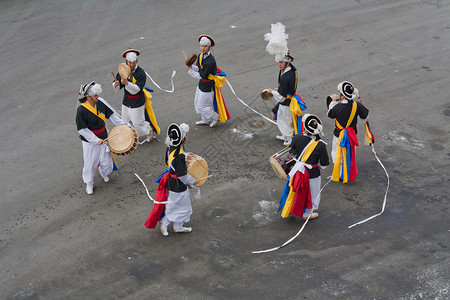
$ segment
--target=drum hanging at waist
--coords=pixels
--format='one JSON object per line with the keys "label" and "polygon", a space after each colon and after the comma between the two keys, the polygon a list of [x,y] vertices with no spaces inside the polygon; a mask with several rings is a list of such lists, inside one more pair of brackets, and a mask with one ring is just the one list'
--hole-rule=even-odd
{"label": "drum hanging at waist", "polygon": [[132,154],[136,149],[139,144],[139,138],[137,133],[135,129],[126,125],[118,125],[111,130],[109,134],[110,138],[108,140],[108,146],[113,153],[119,156],[126,156]]}
{"label": "drum hanging at waist", "polygon": [[272,155],[269,159],[269,161],[273,169],[278,177],[284,180],[287,180],[287,177],[290,171],[295,164],[296,161],[294,160],[295,156],[293,154],[289,153],[290,147],[287,147]]}

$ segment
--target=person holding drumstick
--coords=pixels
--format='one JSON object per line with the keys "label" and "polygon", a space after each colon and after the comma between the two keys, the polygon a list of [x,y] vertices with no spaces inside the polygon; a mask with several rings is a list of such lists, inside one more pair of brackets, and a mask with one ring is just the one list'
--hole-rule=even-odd
{"label": "person holding drumstick", "polygon": [[166,162],[168,166],[168,170],[164,171],[157,180],[158,186],[155,199],[160,203],[155,204],[145,223],[146,228],[155,228],[158,221],[160,222],[160,230],[163,236],[168,236],[168,226],[173,222],[173,232],[178,233],[188,233],[192,231],[192,227],[184,227],[184,222],[189,222],[192,211],[191,198],[187,187],[196,185],[198,181],[188,173],[186,163],[186,157],[190,153],[184,153],[182,146],[186,141],[189,130],[189,125],[183,123],[179,125],[172,123],[168,128],[165,142],[168,147],[166,153]]}
{"label": "person holding drumstick", "polygon": [[214,109],[214,90],[215,84],[214,80],[209,79],[210,75],[214,76],[217,72],[217,67],[215,59],[211,53],[211,49],[215,44],[214,40],[209,35],[201,35],[198,39],[200,46],[201,53],[198,56],[197,63],[187,67],[188,74],[195,79],[199,79],[199,81],[195,94],[194,104],[196,112],[201,115],[201,120],[196,121],[196,125],[210,125],[210,127],[214,127],[220,122],[219,114]]}
{"label": "person holding drumstick", "polygon": [[105,142],[107,138],[107,131],[105,127],[105,119],[110,119],[114,125],[118,125],[127,124],[118,115],[111,110],[109,105],[104,99],[99,97],[102,91],[101,85],[93,82],[89,84],[82,84],[78,95],[78,99],[81,103],[77,110],[76,119],[77,130],[82,141],[83,154],[84,164],[82,174],[83,181],[86,185],[86,190],[87,194],[92,194],[94,186],[94,176],[98,165],[100,175],[102,176],[105,182],[109,181],[108,175],[113,171],[114,163],[114,158],[110,152]]}
{"label": "person holding drumstick", "polygon": [[321,177],[320,170],[325,168],[329,164],[329,160],[326,145],[321,139],[320,134],[322,134],[322,123],[318,117],[312,114],[305,114],[302,120],[304,128],[304,134],[296,134],[293,138],[290,146],[295,157],[296,162],[290,171],[283,194],[281,198],[279,210],[283,218],[287,218],[290,214],[301,217],[305,220],[309,218],[313,219],[318,217],[318,213],[313,211],[319,208],[320,199]]}
{"label": "person holding drumstick", "polygon": [[[356,146],[359,146],[357,136],[357,126],[358,116],[364,123],[368,117],[369,111],[361,102],[356,101],[359,97],[359,92],[349,81],[342,81],[337,87],[340,96],[332,95],[327,98],[328,112],[328,117],[335,120],[335,125],[331,155],[334,165],[332,176],[332,180],[339,182],[341,178],[344,183],[356,180],[356,176],[358,172],[355,156]],[[343,149],[349,149],[344,151]]]}
{"label": "person holding drumstick", "polygon": [[137,58],[141,53],[135,49],[128,49],[121,54],[126,59],[126,64],[130,67],[131,71],[129,78],[122,78],[118,72],[115,81],[113,82],[113,86],[116,92],[124,88],[124,93],[122,105],[122,117],[128,122],[130,122],[137,132],[140,137],[145,136],[147,142],[150,142],[153,136],[153,130],[150,123],[145,119],[145,96],[143,91],[146,81],[146,74],[144,70],[136,64],[138,63]]}
{"label": "person holding drumstick", "polygon": [[273,98],[278,102],[276,115],[277,119],[277,126],[281,133],[281,135],[276,136],[277,139],[283,141],[284,146],[289,146],[292,140],[292,137],[294,130],[292,123],[292,114],[290,108],[291,98],[296,92],[298,79],[297,74],[297,69],[292,65],[293,57],[288,53],[277,62],[280,70],[279,73],[278,82],[279,86],[275,89],[268,89],[268,93],[273,95]]}

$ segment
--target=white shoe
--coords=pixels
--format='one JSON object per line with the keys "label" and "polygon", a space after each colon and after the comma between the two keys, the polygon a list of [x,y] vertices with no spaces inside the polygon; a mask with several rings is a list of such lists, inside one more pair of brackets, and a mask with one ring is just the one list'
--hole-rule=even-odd
{"label": "white shoe", "polygon": [[192,232],[192,228],[190,227],[183,227],[179,230],[176,230],[174,227],[173,232],[175,233],[188,233]]}
{"label": "white shoe", "polygon": [[194,124],[199,125],[208,125],[209,123],[208,122],[200,121],[196,121],[196,123]]}
{"label": "white shoe", "polygon": [[163,236],[165,236],[165,237],[169,235],[168,231],[167,230],[167,226],[164,226],[161,222],[160,225],[160,230]]}
{"label": "white shoe", "polygon": [[220,121],[221,120],[214,120],[216,121],[212,121],[210,124],[211,129],[212,128],[216,126]]}
{"label": "white shoe", "polygon": [[284,141],[283,145],[287,147],[290,146],[292,141],[286,141],[288,140]]}
{"label": "white shoe", "polygon": [[276,139],[281,141],[285,141],[285,140],[282,136],[278,135],[277,134]]}
{"label": "white shoe", "polygon": [[90,195],[93,194],[93,187],[86,187],[86,193]]}
{"label": "white shoe", "polygon": [[109,182],[110,180],[108,176],[104,176],[103,179],[105,183]]}
{"label": "white shoe", "polygon": [[[314,212],[313,212],[309,218],[310,219],[314,219],[318,217],[319,215],[318,213]],[[303,215],[303,220],[307,220],[308,219],[308,215]]]}

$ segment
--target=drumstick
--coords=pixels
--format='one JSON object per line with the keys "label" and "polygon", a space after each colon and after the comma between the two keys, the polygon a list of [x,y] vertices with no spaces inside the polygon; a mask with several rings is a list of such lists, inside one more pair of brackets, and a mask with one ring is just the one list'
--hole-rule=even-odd
{"label": "drumstick", "polygon": [[109,139],[118,135],[120,134],[118,132],[117,134],[110,136],[109,136],[103,140],[105,141]]}
{"label": "drumstick", "polygon": [[114,72],[112,70],[111,73],[114,79],[116,79],[115,76]]}
{"label": "drumstick", "polygon": [[208,175],[210,176],[207,176],[197,180],[199,182],[206,179],[213,177],[213,175]]}
{"label": "drumstick", "polygon": [[187,57],[185,51],[183,50],[182,52],[185,58],[186,61],[187,59]]}

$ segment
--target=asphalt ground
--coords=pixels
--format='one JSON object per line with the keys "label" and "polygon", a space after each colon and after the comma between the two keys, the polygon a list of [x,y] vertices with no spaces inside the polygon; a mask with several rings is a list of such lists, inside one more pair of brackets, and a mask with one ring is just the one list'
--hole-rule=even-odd
{"label": "asphalt ground", "polygon": [[[448,220],[449,148],[450,3],[446,1],[367,1],[233,1],[16,1],[0,1],[0,48],[2,55],[0,118],[1,159],[0,242],[0,299],[343,299],[447,299],[449,295],[449,224]],[[199,53],[197,37],[205,32],[215,38],[214,56],[240,99],[269,118],[274,102],[265,102],[258,97],[261,89],[277,87],[278,66],[265,49],[264,35],[276,21],[283,22],[289,35],[288,45],[299,74],[298,90],[311,112],[317,114],[324,123],[326,141],[331,149],[333,121],[326,116],[325,97],[336,92],[337,83],[348,79],[359,89],[364,104],[369,108],[371,126],[376,138],[375,151],[389,174],[390,184],[384,214],[352,229],[347,226],[380,212],[387,186],[387,176],[369,147],[362,144],[357,150],[358,181],[345,185],[333,182],[323,189],[318,219],[309,222],[297,240],[277,251],[258,255],[251,251],[277,247],[297,233],[304,221],[292,216],[284,220],[276,211],[284,184],[270,168],[268,157],[284,147],[275,138],[278,128],[241,104],[226,85],[222,89],[232,119],[214,128],[195,127],[196,116],[193,106],[196,81],[186,74],[182,52]],[[154,181],[164,169],[164,144],[155,140],[139,147],[132,155],[118,158],[119,169],[106,185],[97,174],[93,195],[86,195],[81,177],[82,150],[75,126],[78,86],[93,80],[103,85],[102,97],[120,111],[122,95],[113,93],[111,73],[122,61],[121,52],[130,47],[140,49],[139,63],[163,89],[170,89],[171,70],[176,70],[174,93],[163,92],[148,81],[147,86],[154,89],[153,106],[163,133],[171,122],[187,122],[192,127],[186,149],[206,158],[212,178],[202,187],[202,199],[193,199],[192,233],[164,236],[143,226],[152,205],[135,173],[142,177],[153,196],[157,186]],[[322,184],[326,183],[332,167],[323,171]]]}

